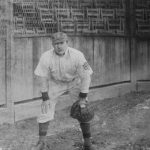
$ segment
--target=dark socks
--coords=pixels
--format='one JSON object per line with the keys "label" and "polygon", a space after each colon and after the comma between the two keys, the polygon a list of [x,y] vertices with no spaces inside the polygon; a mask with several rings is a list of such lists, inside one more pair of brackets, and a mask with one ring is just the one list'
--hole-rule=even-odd
{"label": "dark socks", "polygon": [[80,123],[80,125],[82,132],[84,140],[84,145],[86,146],[90,146],[91,142],[90,140],[91,136],[90,125],[90,123]]}
{"label": "dark socks", "polygon": [[39,123],[39,136],[46,136],[49,124],[49,121],[44,123]]}

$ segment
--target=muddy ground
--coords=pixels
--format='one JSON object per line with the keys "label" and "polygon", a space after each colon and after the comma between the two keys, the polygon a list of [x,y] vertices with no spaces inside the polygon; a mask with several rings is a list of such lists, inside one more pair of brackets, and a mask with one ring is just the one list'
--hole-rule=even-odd
{"label": "muddy ground", "polygon": [[[142,92],[138,93],[136,92],[132,92],[120,97],[111,98],[100,101],[96,101],[91,103],[95,108],[95,116],[91,126],[92,134],[92,140],[93,144],[97,145],[99,150],[150,150],[150,92]],[[49,127],[48,136],[48,143],[50,147],[50,150],[80,150],[82,145],[82,137],[80,129],[77,121],[69,117],[69,112],[70,108],[67,108],[56,113],[55,120],[52,121]],[[38,138],[38,126],[35,118],[34,118],[18,122],[14,125],[5,124],[0,126],[0,150],[30,150],[31,145],[33,145],[37,142]]]}

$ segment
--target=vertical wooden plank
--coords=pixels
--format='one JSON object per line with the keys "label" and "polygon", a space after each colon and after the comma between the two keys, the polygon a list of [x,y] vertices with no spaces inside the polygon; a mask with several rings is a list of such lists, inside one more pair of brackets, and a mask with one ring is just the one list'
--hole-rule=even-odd
{"label": "vertical wooden plank", "polygon": [[130,55],[129,44],[129,40],[125,38],[117,38],[115,42],[116,56],[117,56],[116,59],[117,60],[116,64],[119,65],[116,67],[120,70],[117,70],[120,72],[118,72],[120,76],[119,78],[120,82],[123,81],[130,81]]}
{"label": "vertical wooden plank", "polygon": [[130,50],[130,66],[131,78],[131,82],[135,84],[136,86],[136,82],[138,73],[137,71],[139,67],[137,63],[138,63],[138,56],[137,43],[135,38],[131,38],[130,41],[130,48],[129,46]]}
{"label": "vertical wooden plank", "polygon": [[2,105],[6,104],[6,77],[5,79],[6,71],[6,56],[7,58],[6,53],[7,55],[6,51],[6,47],[7,47],[6,43],[7,39],[6,41],[7,37],[7,31],[6,26],[7,28],[7,23],[3,20],[6,19],[7,19],[6,6],[7,8],[7,1],[0,1],[0,9],[1,7],[0,12],[0,85],[1,89],[0,96],[0,105]]}
{"label": "vertical wooden plank", "polygon": [[148,40],[147,45],[148,46],[147,51],[148,62],[147,66],[148,64],[148,70],[147,68],[148,72],[148,76],[147,74],[149,80],[150,76],[150,68],[149,70],[150,64],[150,40]]}
{"label": "vertical wooden plank", "polygon": [[148,64],[149,60],[148,55],[148,41],[146,42],[144,42],[142,48],[144,52],[143,53],[143,57],[146,58],[142,61],[144,61],[143,68],[143,76],[145,79],[146,80],[150,79],[149,78],[149,71],[150,67],[148,66],[149,62]]}
{"label": "vertical wooden plank", "polygon": [[5,122],[8,123],[14,123],[14,105],[11,95],[12,97],[11,89],[12,91],[11,82],[11,57],[13,46],[13,27],[11,23],[12,23],[13,17],[13,13],[12,0],[7,0],[5,1],[6,5],[6,11],[7,15],[6,19],[8,19],[8,22],[11,22],[7,24],[7,33],[6,38],[5,55],[5,79],[6,83],[5,83],[6,101],[6,107],[0,109],[0,118],[1,116],[0,124]]}
{"label": "vertical wooden plank", "polygon": [[[6,69],[5,73],[6,79],[6,86],[5,91],[6,89],[6,95],[7,107],[11,106],[10,107],[10,110],[12,105],[13,105],[13,102],[11,98],[11,53],[13,41],[12,28],[13,27],[9,25],[11,24],[7,24],[7,36],[6,40],[5,55],[5,62],[6,60],[5,65]],[[8,21],[12,22],[12,16],[13,18],[12,14],[13,10],[12,12],[12,4],[11,2],[13,1],[9,0],[6,0],[6,9],[7,17],[5,17],[9,20]]]}
{"label": "vertical wooden plank", "polygon": [[33,98],[33,72],[32,47],[32,40],[29,38],[25,38],[27,39],[15,39],[15,45],[14,50],[12,54],[12,91],[12,96],[15,102],[17,101],[26,100],[24,99],[29,99]]}
{"label": "vertical wooden plank", "polygon": [[[105,80],[106,84],[118,82],[121,79],[117,78],[120,76],[119,73],[119,69],[118,64],[119,66],[120,60],[117,60],[116,58],[116,54],[118,50],[115,47],[115,42],[116,38],[106,38],[105,41],[106,42],[105,47],[105,66],[103,67],[106,67],[105,78]],[[117,62],[119,61],[119,63]]]}
{"label": "vertical wooden plank", "polygon": [[94,73],[93,77],[94,79],[93,84],[94,86],[103,84],[105,71],[105,68],[103,67],[105,63],[105,44],[104,40],[103,40],[100,38],[95,38],[94,41],[94,66],[93,70],[94,68]]}
{"label": "vertical wooden plank", "polygon": [[116,74],[118,82],[119,80],[120,82],[123,78],[122,75],[123,77],[122,71],[124,66],[124,62],[123,53],[124,53],[123,40],[119,38],[116,38],[115,43],[115,47],[114,45],[115,51],[115,58],[116,56],[115,62],[115,66],[116,70],[115,68],[117,74]]}
{"label": "vertical wooden plank", "polygon": [[148,40],[142,41],[138,40],[137,43],[137,51],[136,49],[137,55],[137,66],[138,66],[136,78],[138,80],[150,80],[150,64],[149,66],[150,62],[149,51],[150,51],[149,42]]}
{"label": "vertical wooden plank", "polygon": [[34,75],[34,71],[37,65],[41,55],[43,51],[42,49],[41,51],[41,42],[40,38],[33,38],[32,40],[33,54],[33,97],[39,97],[40,93],[39,94],[40,89],[40,85],[39,85],[37,77]]}
{"label": "vertical wooden plank", "polygon": [[5,57],[6,53],[5,55],[6,49],[6,40],[5,39],[1,39],[0,37],[0,85],[1,89],[0,96],[0,105],[6,104],[6,87],[5,83],[6,85],[5,71],[6,67],[5,69],[5,60],[6,58]]}
{"label": "vertical wooden plank", "polygon": [[128,5],[127,13],[128,11],[127,17],[129,17],[129,18],[128,22],[129,21],[128,25],[130,29],[129,37],[130,43],[129,42],[130,46],[129,48],[130,50],[130,66],[131,78],[131,82],[136,85],[137,76],[138,72],[137,73],[138,68],[137,63],[138,56],[137,53],[138,55],[137,50],[137,45],[135,37],[136,31],[136,17],[135,10],[136,0],[127,0],[127,7]]}
{"label": "vertical wooden plank", "polygon": [[131,81],[131,58],[130,45],[129,46],[130,43],[128,38],[125,38],[125,42],[123,46],[125,48],[124,51],[123,55],[124,54],[123,56],[125,65],[123,66],[125,66],[123,72],[123,76],[124,74],[123,78],[127,80]]}
{"label": "vertical wooden plank", "polygon": [[[11,95],[11,88],[12,90],[11,85],[11,57],[13,46],[13,27],[11,23],[14,21],[12,21],[13,19],[13,9],[12,0],[6,0],[6,8],[7,18],[9,22],[10,20],[10,24],[7,24],[7,32],[6,47],[6,52],[5,57],[6,55],[5,59],[6,57],[6,89],[5,87],[6,91],[6,95],[7,107],[11,113],[12,111],[13,113],[13,101]],[[13,115],[12,113],[11,115]]]}

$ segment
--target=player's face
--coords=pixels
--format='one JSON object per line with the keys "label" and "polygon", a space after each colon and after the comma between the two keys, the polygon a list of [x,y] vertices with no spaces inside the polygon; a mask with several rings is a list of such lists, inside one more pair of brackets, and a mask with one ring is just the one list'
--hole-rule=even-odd
{"label": "player's face", "polygon": [[58,42],[53,42],[53,46],[55,51],[58,55],[63,55],[67,49],[68,47],[68,41],[56,41]]}

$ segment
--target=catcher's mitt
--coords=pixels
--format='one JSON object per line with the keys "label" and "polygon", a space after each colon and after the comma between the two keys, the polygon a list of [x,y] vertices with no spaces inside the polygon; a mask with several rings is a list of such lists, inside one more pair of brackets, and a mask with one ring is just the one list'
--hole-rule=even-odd
{"label": "catcher's mitt", "polygon": [[80,100],[79,100],[74,103],[73,104],[71,108],[70,115],[72,118],[76,119],[80,122],[87,122],[91,121],[94,117],[94,109],[87,101],[85,108],[81,108],[80,104]]}

